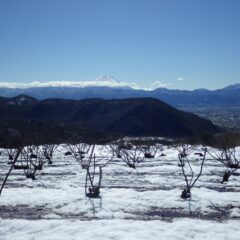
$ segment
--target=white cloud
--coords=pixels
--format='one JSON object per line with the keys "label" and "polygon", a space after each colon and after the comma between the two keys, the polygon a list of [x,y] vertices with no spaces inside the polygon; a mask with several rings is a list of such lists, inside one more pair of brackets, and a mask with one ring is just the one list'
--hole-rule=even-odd
{"label": "white cloud", "polygon": [[9,88],[20,88],[25,89],[23,88],[40,87],[78,87],[82,88],[85,87],[98,86],[98,87],[102,86],[115,87],[130,87],[134,89],[138,89],[151,90],[161,87],[166,87],[168,84],[159,81],[151,82],[147,84],[139,84],[134,82],[130,83],[126,82],[121,82],[109,76],[101,76],[102,77],[98,77],[96,80],[90,81],[68,81],[64,80],[60,81],[54,81],[44,82],[36,81],[24,83],[22,82],[1,82],[0,80],[0,87]]}
{"label": "white cloud", "polygon": [[101,81],[68,81],[65,80],[61,81],[53,81],[45,82],[35,81],[26,83],[14,82],[0,82],[0,87],[13,88],[21,88],[40,87],[80,87],[97,86],[101,86],[120,87],[124,87],[128,85],[128,84],[123,82],[119,83],[105,81],[99,82]]}
{"label": "white cloud", "polygon": [[177,80],[180,81],[184,80],[184,78],[182,77],[178,77]]}

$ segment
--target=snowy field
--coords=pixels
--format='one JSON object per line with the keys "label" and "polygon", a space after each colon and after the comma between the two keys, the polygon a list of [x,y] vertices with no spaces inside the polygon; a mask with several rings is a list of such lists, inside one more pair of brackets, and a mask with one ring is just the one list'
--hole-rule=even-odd
{"label": "snowy field", "polygon": [[[53,158],[53,165],[46,165],[43,170],[38,172],[35,181],[26,178],[22,170],[14,170],[10,176],[0,199],[0,240],[22,240],[55,239],[59,240],[74,239],[111,239],[115,240],[122,239],[170,239],[185,240],[190,239],[219,240],[240,240],[240,177],[237,172],[231,177],[228,183],[221,183],[225,168],[219,163],[207,157],[203,173],[196,185],[192,190],[192,200],[184,200],[180,198],[184,185],[184,180],[178,162],[178,152],[171,148],[164,147],[163,151],[157,153],[154,159],[146,159],[137,165],[136,170],[130,168],[124,163],[117,159],[111,164],[103,168],[103,175],[101,193],[101,199],[89,199],[85,197],[84,190],[85,172],[72,156],[64,156],[66,149],[61,145]],[[1,183],[9,167],[7,163],[8,156],[3,150],[0,159],[1,170],[0,175]],[[197,171],[199,167],[198,156],[192,154],[193,168]],[[167,156],[160,156],[163,153]]]}

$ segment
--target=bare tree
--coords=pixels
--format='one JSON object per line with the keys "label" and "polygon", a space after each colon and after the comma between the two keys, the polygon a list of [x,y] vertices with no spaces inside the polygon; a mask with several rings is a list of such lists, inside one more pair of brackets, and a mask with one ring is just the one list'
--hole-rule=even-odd
{"label": "bare tree", "polygon": [[16,148],[7,148],[6,150],[8,157],[8,164],[11,165],[14,159],[14,156],[17,150]]}
{"label": "bare tree", "polygon": [[86,153],[87,155],[91,147],[92,146],[85,143],[79,143],[74,145],[68,144],[68,147],[70,151],[72,156],[79,162],[82,168],[82,169],[86,169],[88,166],[89,160],[86,158],[85,157]]}
{"label": "bare tree", "polygon": [[51,165],[53,161],[53,157],[54,153],[58,146],[59,145],[53,144],[47,144],[43,145],[43,151],[44,157],[48,160],[48,164],[50,164]]}
{"label": "bare tree", "polygon": [[136,164],[143,162],[144,158],[144,153],[141,146],[133,146],[131,150],[123,149],[121,149],[120,154],[123,161],[125,163],[131,168],[136,169]]}
{"label": "bare tree", "polygon": [[115,158],[119,158],[123,157],[121,155],[121,148],[119,144],[117,143],[119,142],[112,142],[108,144],[109,148],[109,150],[108,148],[110,154],[113,154],[111,155],[117,157]]}
{"label": "bare tree", "polygon": [[82,168],[82,169],[86,170],[85,185],[85,195],[90,198],[96,198],[100,197],[100,191],[102,180],[103,172],[103,168],[107,166],[113,159],[114,157],[109,150],[110,149],[109,145],[105,145],[96,151],[97,146],[95,144],[91,145],[90,145],[83,143],[79,143],[81,144],[71,145],[67,145],[68,149],[69,149],[73,156],[80,164]]}
{"label": "bare tree", "polygon": [[86,175],[85,184],[85,195],[90,198],[96,198],[100,197],[100,191],[102,180],[103,172],[103,168],[107,166],[111,163],[114,158],[114,154],[113,156],[109,151],[109,145],[105,145],[99,149],[101,151],[98,151],[99,156],[96,155],[96,145],[92,145],[90,148],[90,153],[88,157],[86,157],[87,159]]}
{"label": "bare tree", "polygon": [[208,149],[208,152],[211,157],[224,165],[226,169],[223,176],[222,183],[228,181],[231,175],[233,175],[239,168],[240,170],[240,154],[237,150],[238,145],[239,146],[240,142],[240,138],[238,133],[225,133],[220,136],[213,141],[212,147]]}
{"label": "bare tree", "polygon": [[192,153],[193,153],[194,149],[194,146],[183,142],[179,142],[181,143],[176,144],[173,146],[178,152],[178,157],[179,161],[178,166],[180,167],[184,167],[185,165],[185,160],[187,157],[188,156]]}
{"label": "bare tree", "polygon": [[158,150],[158,149],[157,145],[146,145],[141,147],[143,148],[142,149],[144,153],[144,157],[147,158],[154,158]]}
{"label": "bare tree", "polygon": [[198,172],[194,172],[192,165],[192,160],[190,160],[189,156],[194,150],[194,146],[193,146],[183,143],[175,147],[179,151],[178,158],[180,163],[179,166],[181,167],[182,173],[184,177],[185,183],[185,187],[183,191],[182,190],[181,198],[185,199],[187,198],[191,198],[191,190],[194,186],[202,174],[203,168],[205,162],[207,150],[207,148],[203,148],[202,158],[198,159],[200,163],[200,168]]}
{"label": "bare tree", "polygon": [[35,180],[35,176],[37,171],[40,170],[42,170],[44,164],[46,164],[49,160],[46,158],[45,153],[45,149],[41,146],[27,146],[23,148],[20,157],[20,161],[25,174],[26,178],[30,178],[33,180]]}
{"label": "bare tree", "polygon": [[[88,164],[85,169],[86,169],[85,188],[85,195],[90,198],[98,198],[100,195],[100,190],[102,178],[102,167],[96,165],[96,157],[94,153],[95,145],[93,145],[91,149],[91,151],[90,155],[88,159]],[[97,173],[98,175],[98,182],[96,179]],[[97,172],[97,168],[99,169],[98,174]]]}

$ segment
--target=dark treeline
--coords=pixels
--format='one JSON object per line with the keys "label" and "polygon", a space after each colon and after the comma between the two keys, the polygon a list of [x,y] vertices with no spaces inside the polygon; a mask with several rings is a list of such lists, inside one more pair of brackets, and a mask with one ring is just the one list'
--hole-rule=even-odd
{"label": "dark treeline", "polygon": [[97,143],[101,144],[116,139],[116,137],[102,134],[95,131],[90,131],[79,127],[74,125],[64,125],[53,123],[52,124],[48,123],[36,122],[32,123],[21,121],[16,121],[18,122],[1,125],[0,132],[0,147],[5,148],[17,148],[22,146],[33,145],[54,144],[69,143],[73,144],[81,142],[89,143],[90,144]]}
{"label": "dark treeline", "polygon": [[18,131],[23,131],[28,133],[35,132],[39,135],[43,132],[52,132],[64,141],[75,138],[86,136],[88,138],[94,137],[100,138],[107,135],[120,137],[127,136],[139,137],[150,136],[161,136],[174,138],[194,136],[207,132],[214,134],[222,130],[219,127],[214,125],[211,121],[200,117],[191,113],[180,111],[161,101],[150,98],[142,98],[115,100],[89,99],[78,101],[58,99],[50,99],[41,101],[25,96],[20,96],[15,98],[6,98],[0,99],[0,129],[15,129]]}

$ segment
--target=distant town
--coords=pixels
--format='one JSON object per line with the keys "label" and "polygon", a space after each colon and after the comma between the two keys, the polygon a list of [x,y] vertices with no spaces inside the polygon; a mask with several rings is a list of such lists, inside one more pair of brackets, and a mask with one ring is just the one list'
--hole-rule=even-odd
{"label": "distant town", "polygon": [[193,106],[187,105],[189,106],[183,106],[177,107],[180,109],[184,111],[192,112],[202,117],[206,118],[210,120],[215,124],[222,127],[226,128],[235,129],[239,129],[240,127],[240,108],[237,104],[237,106]]}

